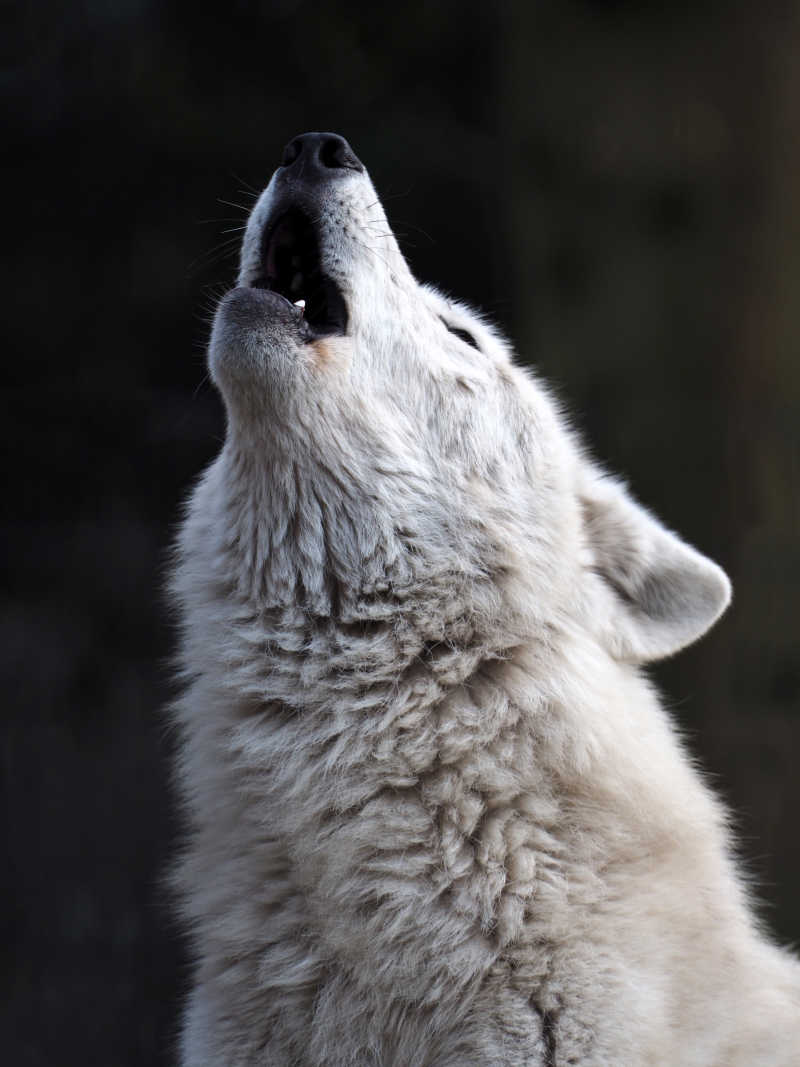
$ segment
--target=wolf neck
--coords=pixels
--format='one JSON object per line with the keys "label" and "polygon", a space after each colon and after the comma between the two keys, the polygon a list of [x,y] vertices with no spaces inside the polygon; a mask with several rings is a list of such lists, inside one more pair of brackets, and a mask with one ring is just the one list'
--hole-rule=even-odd
{"label": "wolf neck", "polygon": [[463,683],[484,661],[505,658],[516,637],[500,625],[496,590],[489,573],[476,582],[476,564],[470,564],[464,553],[426,555],[420,543],[421,531],[401,525],[334,470],[317,463],[313,471],[280,457],[272,460],[227,445],[196,493],[192,509],[197,539],[183,545],[185,585],[201,585],[218,608],[224,591],[225,644],[240,635],[252,659],[255,640],[272,690],[277,685],[282,700],[315,702],[332,683],[340,696],[386,702],[389,688],[420,683],[441,694],[443,687]]}
{"label": "wolf neck", "polygon": [[241,447],[235,440],[226,445],[212,473],[215,486],[211,508],[219,517],[219,562],[228,575],[239,598],[261,612],[274,609],[297,608],[310,618],[330,619],[339,617],[353,598],[351,574],[359,574],[359,591],[375,593],[383,582],[402,582],[391,526],[379,516],[366,495],[350,480],[345,480],[333,465],[299,452],[289,453],[272,440],[259,447]]}

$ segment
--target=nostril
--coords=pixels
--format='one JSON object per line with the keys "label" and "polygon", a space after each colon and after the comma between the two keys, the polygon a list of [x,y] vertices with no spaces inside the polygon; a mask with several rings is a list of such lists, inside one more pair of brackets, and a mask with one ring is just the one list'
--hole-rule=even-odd
{"label": "nostril", "polygon": [[302,148],[302,141],[301,137],[296,137],[285,146],[280,163],[282,167],[290,166],[300,155]]}
{"label": "nostril", "polygon": [[363,170],[363,166],[353,152],[345,139],[337,135],[330,135],[322,141],[319,150],[319,159],[324,166],[333,169],[351,169],[359,171]]}

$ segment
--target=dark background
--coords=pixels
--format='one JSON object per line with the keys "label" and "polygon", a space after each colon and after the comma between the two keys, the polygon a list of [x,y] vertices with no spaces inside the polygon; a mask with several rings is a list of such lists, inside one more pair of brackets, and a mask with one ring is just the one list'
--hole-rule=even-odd
{"label": "dark background", "polygon": [[694,751],[732,807],[769,926],[784,940],[800,936],[800,851],[796,829],[800,783],[799,460],[800,100],[800,9],[797,3],[591,3],[586,0],[407,3],[382,10],[371,0],[335,4],[225,2],[208,9],[187,0],[39,1],[13,13],[21,37],[2,34],[3,139],[4,475],[2,528],[5,593],[0,613],[3,985],[0,989],[0,1048],[8,1065],[167,1063],[186,964],[158,882],[175,833],[167,771],[171,742],[163,724],[173,636],[160,594],[166,549],[190,482],[217,451],[224,429],[220,403],[204,377],[208,309],[234,275],[236,230],[291,135],[310,129],[340,130],[367,164],[417,274],[482,307],[557,388],[599,457],[628,476],[640,499],[729,570],[736,592],[735,605],[707,640],[655,672]]}

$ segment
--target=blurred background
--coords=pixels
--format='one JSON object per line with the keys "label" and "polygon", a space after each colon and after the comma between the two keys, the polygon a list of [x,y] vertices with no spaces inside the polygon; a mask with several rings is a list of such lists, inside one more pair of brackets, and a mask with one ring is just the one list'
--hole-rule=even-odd
{"label": "blurred background", "polygon": [[796,2],[662,4],[579,0],[409,0],[387,13],[368,0],[320,6],[296,0],[202,6],[188,0],[77,0],[69,5],[43,0],[15,12],[18,35],[4,35],[0,80],[5,94],[3,256],[4,595],[0,612],[3,986],[0,990],[0,1047],[12,1065],[168,1063],[187,965],[159,883],[175,834],[164,714],[173,636],[161,593],[167,547],[191,482],[219,448],[224,429],[221,404],[204,376],[208,312],[234,275],[237,229],[293,134],[318,129],[344,133],[369,168],[416,275],[480,306],[556,388],[597,456],[628,477],[639,498],[732,574],[735,605],[707,639],[655,672],[690,746],[733,810],[767,925],[783,940],[800,938],[800,843],[798,836],[800,713],[800,370],[797,353],[800,330],[800,5]]}

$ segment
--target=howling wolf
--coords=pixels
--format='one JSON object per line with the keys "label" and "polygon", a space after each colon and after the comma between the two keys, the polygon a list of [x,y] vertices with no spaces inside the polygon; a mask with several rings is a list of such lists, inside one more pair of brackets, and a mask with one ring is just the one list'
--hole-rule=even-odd
{"label": "howling wolf", "polygon": [[189,826],[188,844],[174,875],[197,964],[181,1037],[183,1067],[524,1067],[789,1067],[800,1063],[800,965],[759,932],[731,854],[725,814],[692,765],[640,665],[674,653],[703,634],[729,603],[729,582],[719,568],[668,530],[590,460],[542,384],[514,364],[504,340],[476,314],[413,279],[364,167],[343,137],[315,132],[293,139],[246,225],[238,283],[218,304],[208,366],[227,409],[227,440],[192,495],[177,547],[172,591],[182,617],[182,692],[174,711],[182,740],[179,774]]}

